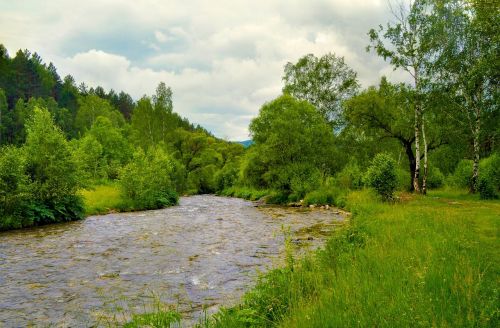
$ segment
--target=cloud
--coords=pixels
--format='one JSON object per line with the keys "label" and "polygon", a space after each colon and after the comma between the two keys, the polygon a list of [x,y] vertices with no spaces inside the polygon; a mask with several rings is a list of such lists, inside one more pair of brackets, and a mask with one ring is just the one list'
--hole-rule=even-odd
{"label": "cloud", "polygon": [[207,1],[171,1],[149,0],[144,1],[98,0],[77,1],[55,0],[44,3],[32,0],[22,2],[8,1],[0,3],[0,38],[12,54],[19,48],[37,51],[47,62],[52,60],[62,75],[72,74],[78,82],[129,92],[136,100],[144,94],[152,94],[159,82],[163,81],[173,89],[175,110],[190,120],[207,128],[217,136],[232,139],[247,139],[250,119],[256,116],[261,105],[279,95],[281,91],[283,66],[310,52],[318,56],[331,52],[345,57],[346,63],[358,72],[358,77],[364,86],[377,83],[382,73],[397,81],[406,79],[405,73],[393,72],[389,65],[375,55],[364,52],[369,39],[366,34],[369,29],[389,20],[390,14],[385,0],[336,0],[312,1],[291,0],[286,2],[274,0],[264,2],[239,0],[211,2]]}

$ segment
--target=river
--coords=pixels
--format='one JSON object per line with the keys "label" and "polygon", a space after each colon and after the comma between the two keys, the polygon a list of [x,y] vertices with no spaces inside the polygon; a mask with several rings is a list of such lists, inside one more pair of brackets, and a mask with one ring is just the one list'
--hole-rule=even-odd
{"label": "river", "polygon": [[243,294],[255,281],[257,271],[263,271],[280,264],[284,247],[283,226],[291,228],[293,241],[297,244],[308,244],[310,248],[318,246],[329,229],[342,223],[343,217],[334,210],[305,209],[259,206],[245,200],[207,195],[181,197],[179,206],[153,211],[120,213],[89,217],[85,220],[30,229],[0,233],[0,327],[24,327],[32,325],[38,327],[78,327],[103,326],[128,319],[130,313],[137,313],[149,308],[156,298],[167,304],[174,304],[186,319],[184,323],[188,325],[201,315],[205,308],[210,314],[221,305],[237,304]]}

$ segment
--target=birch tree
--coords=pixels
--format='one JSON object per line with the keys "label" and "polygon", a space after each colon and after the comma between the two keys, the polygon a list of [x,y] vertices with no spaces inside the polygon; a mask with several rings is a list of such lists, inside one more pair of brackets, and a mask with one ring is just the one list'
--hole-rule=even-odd
{"label": "birch tree", "polygon": [[453,107],[463,114],[471,136],[473,147],[473,170],[470,188],[471,192],[477,192],[479,176],[480,140],[483,125],[482,120],[485,114],[498,110],[498,91],[500,64],[498,60],[500,56],[500,36],[498,32],[500,23],[500,3],[476,0],[469,1],[457,0],[450,0],[437,7],[434,13],[436,40],[440,47],[434,68],[440,85]]}
{"label": "birch tree", "polygon": [[[426,84],[428,80],[427,76],[430,60],[430,23],[428,18],[429,0],[415,0],[406,5],[402,2],[396,7],[391,6],[394,22],[388,23],[386,27],[380,25],[378,30],[371,29],[368,34],[370,38],[370,44],[366,51],[374,50],[377,54],[390,62],[394,69],[402,69],[410,75],[413,83],[414,95],[413,100],[415,147],[415,165],[413,181],[414,191],[426,193],[425,187],[421,190],[419,181],[420,173],[421,145],[420,147],[421,132],[423,132],[425,141],[425,130],[423,116],[424,111],[423,100]],[[424,169],[427,165],[426,147],[424,144]],[[428,173],[424,170],[424,182]]]}

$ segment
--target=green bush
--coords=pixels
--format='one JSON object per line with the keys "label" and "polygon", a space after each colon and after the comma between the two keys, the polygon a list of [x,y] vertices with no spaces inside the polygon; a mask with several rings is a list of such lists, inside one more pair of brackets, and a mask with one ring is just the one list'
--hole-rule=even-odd
{"label": "green bush", "polygon": [[237,182],[239,170],[237,163],[231,162],[227,163],[216,173],[215,178],[216,192],[220,192],[223,190],[231,187]]}
{"label": "green bush", "polygon": [[492,180],[487,176],[481,176],[479,180],[478,189],[480,194],[480,198],[483,199],[497,199],[498,197],[497,192],[496,194],[496,189],[493,184]]}
{"label": "green bush", "polygon": [[78,188],[82,185],[80,172],[69,145],[60,129],[55,125],[51,115],[47,109],[35,107],[32,115],[26,125],[26,142],[23,148],[6,147],[0,151],[0,230],[16,228],[81,219],[84,213],[82,199],[77,193]]}
{"label": "green bush", "polygon": [[362,179],[363,175],[359,167],[356,163],[350,163],[344,167],[335,177],[337,185],[345,189],[350,189],[355,190],[363,188],[363,183]]}
{"label": "green bush", "polygon": [[174,164],[174,160],[169,156],[160,148],[152,148],[146,154],[141,149],[137,150],[133,157],[133,160],[122,169],[120,173],[120,184],[126,203],[134,209],[155,209],[175,205],[179,199],[175,189],[175,184],[172,180]]}
{"label": "green bush", "polygon": [[473,161],[464,159],[459,162],[453,174],[449,179],[449,183],[454,186],[462,188],[469,188],[471,184],[472,179],[472,175]]}
{"label": "green bush", "polygon": [[484,159],[480,163],[480,177],[486,177],[496,191],[500,190],[500,154],[494,154]]}
{"label": "green bush", "polygon": [[489,157],[484,159],[480,162],[479,181],[478,188],[480,195],[480,199],[494,199],[498,198],[498,193],[500,190],[500,157],[498,154],[494,154]]}
{"label": "green bush", "polygon": [[370,186],[375,189],[377,193],[381,196],[384,201],[388,201],[393,199],[393,195],[397,185],[396,167],[396,163],[388,154],[384,153],[380,153],[375,156],[367,172],[366,177],[366,183]]}
{"label": "green bush", "polygon": [[443,186],[445,180],[444,176],[439,169],[440,168],[434,167],[430,167],[428,172],[427,183],[427,187],[430,189],[439,188]]}

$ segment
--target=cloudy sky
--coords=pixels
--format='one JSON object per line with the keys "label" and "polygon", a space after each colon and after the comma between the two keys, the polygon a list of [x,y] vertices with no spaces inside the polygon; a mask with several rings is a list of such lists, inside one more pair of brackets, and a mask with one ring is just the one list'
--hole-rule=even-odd
{"label": "cloudy sky", "polygon": [[47,63],[52,61],[58,69],[60,75],[72,74],[78,83],[84,82],[89,86],[101,85],[106,89],[129,92],[137,101],[143,94],[152,95],[159,81],[163,81],[173,89],[174,110],[195,123],[199,123],[219,137],[234,140],[248,140],[248,125],[263,103],[276,97],[281,93],[283,67],[288,62],[294,62],[300,57],[311,52],[317,56],[332,52],[344,57],[348,65],[358,72],[358,78],[363,86],[376,84],[381,75],[385,75],[394,80],[402,80],[403,74],[394,71],[373,53],[366,53],[365,48],[368,43],[367,30],[390,21],[391,16],[387,0],[339,0],[319,1],[311,0],[263,1],[141,0],[91,0],[79,1],[57,0],[22,0],[18,1],[0,0],[0,40],[13,56],[19,48],[38,52]]}

